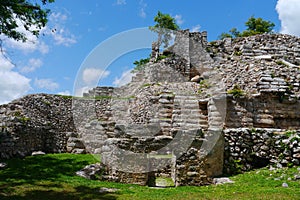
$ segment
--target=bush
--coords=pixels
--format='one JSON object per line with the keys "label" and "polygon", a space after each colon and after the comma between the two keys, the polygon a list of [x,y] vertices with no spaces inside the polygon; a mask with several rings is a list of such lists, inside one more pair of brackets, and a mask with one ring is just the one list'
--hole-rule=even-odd
{"label": "bush", "polygon": [[240,88],[238,85],[235,85],[233,89],[227,91],[228,94],[231,94],[235,97],[239,97],[244,95],[244,91],[241,89]]}

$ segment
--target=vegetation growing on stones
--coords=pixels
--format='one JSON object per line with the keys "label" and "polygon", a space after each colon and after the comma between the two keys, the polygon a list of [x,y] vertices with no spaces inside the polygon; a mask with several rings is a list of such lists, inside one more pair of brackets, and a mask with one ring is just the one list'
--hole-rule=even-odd
{"label": "vegetation growing on stones", "polygon": [[144,69],[145,64],[149,63],[150,59],[150,57],[146,58],[143,58],[134,62],[133,65],[134,63],[135,67],[133,71],[136,72],[140,71],[140,70]]}
{"label": "vegetation growing on stones", "polygon": [[222,33],[219,37],[219,39],[229,38],[246,37],[254,35],[266,33],[270,33],[273,29],[275,25],[273,22],[267,21],[261,18],[256,18],[253,16],[251,16],[245,24],[245,26],[248,28],[242,32],[238,31],[237,28],[233,28],[228,32],[230,33]]}
{"label": "vegetation growing on stones", "polygon": [[[162,44],[165,49],[169,46],[169,42],[172,38],[172,31],[179,30],[179,26],[176,24],[175,19],[168,14],[164,14],[158,10],[158,14],[154,17],[154,21],[157,23],[153,26],[150,26],[149,29],[154,32],[158,33],[158,39],[157,43],[158,45],[158,49]],[[135,67],[133,71],[135,72],[139,71],[143,69],[145,64],[149,63],[151,55],[149,57],[145,58],[143,58],[134,62]],[[169,55],[159,55],[156,61],[162,60],[163,59],[167,57]]]}
{"label": "vegetation growing on stones", "polygon": [[235,85],[233,89],[227,91],[229,92],[226,93],[231,94],[235,97],[239,97],[244,95],[244,91],[241,89],[239,85]]}
{"label": "vegetation growing on stones", "polygon": [[199,87],[198,94],[200,94],[205,90],[211,87],[211,85],[206,78],[205,80],[201,80],[199,84]]}

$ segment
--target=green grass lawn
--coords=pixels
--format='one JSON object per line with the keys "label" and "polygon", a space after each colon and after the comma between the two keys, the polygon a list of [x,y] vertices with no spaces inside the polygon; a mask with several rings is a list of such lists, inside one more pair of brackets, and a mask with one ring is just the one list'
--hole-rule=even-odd
{"label": "green grass lawn", "polygon": [[[201,199],[266,199],[270,200],[273,199],[300,199],[300,181],[293,179],[295,174],[300,174],[296,167],[292,168],[273,171],[266,169],[262,169],[231,177],[230,178],[236,182],[231,184],[217,186],[189,187],[165,188],[151,188],[134,185],[130,185],[89,180],[76,176],[75,172],[87,165],[96,162],[96,159],[91,155],[53,154],[38,156],[21,159],[12,159],[4,162],[8,164],[7,168],[0,170],[0,200],[68,200],[99,199],[103,200],[124,199],[138,199],[157,199],[161,200],[168,199],[174,200],[179,199],[188,199],[192,200]],[[101,187],[112,188],[116,188],[120,190],[115,193],[108,193],[104,194],[99,192]],[[281,186],[285,182],[290,186],[286,188]],[[273,180],[280,177],[283,177],[279,180]],[[292,178],[292,180],[287,179]]]}

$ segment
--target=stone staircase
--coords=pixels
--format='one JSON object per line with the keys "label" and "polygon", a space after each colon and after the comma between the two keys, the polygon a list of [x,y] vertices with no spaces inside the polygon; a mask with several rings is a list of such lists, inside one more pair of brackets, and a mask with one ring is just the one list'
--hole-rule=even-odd
{"label": "stone staircase", "polygon": [[174,100],[174,108],[172,117],[173,125],[173,129],[176,130],[180,129],[187,130],[193,130],[201,128],[206,130],[208,128],[207,115],[206,111],[205,110],[201,110],[199,106],[199,101],[197,95],[185,94],[177,94]]}
{"label": "stone staircase", "polygon": [[151,121],[156,121],[160,124],[161,130],[162,135],[170,136],[172,135],[171,131],[172,127],[172,117],[174,106],[174,96],[175,96],[172,91],[166,90],[164,90],[159,96],[159,101],[158,99],[159,105],[159,109],[157,114],[156,119],[155,119]]}

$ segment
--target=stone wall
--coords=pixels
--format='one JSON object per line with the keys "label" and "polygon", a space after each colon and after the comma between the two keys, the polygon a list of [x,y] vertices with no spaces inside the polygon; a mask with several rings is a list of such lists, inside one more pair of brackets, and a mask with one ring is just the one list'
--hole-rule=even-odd
{"label": "stone wall", "polygon": [[256,168],[264,167],[270,164],[280,168],[283,166],[300,165],[300,131],[289,131],[280,129],[244,128],[239,128],[237,129],[228,129],[224,130],[225,143],[224,166],[224,172],[228,174],[238,173]]}
{"label": "stone wall", "polygon": [[300,54],[300,41],[299,37],[289,35],[279,34],[263,34],[247,37],[240,37],[235,39],[227,38],[223,40],[214,41],[209,44],[207,49],[215,60],[227,60],[227,56],[229,55],[246,56],[251,57],[267,55],[271,55],[275,58],[283,58],[287,60],[287,61],[296,65],[300,64],[299,60]]}
{"label": "stone wall", "polygon": [[226,39],[208,43],[206,48],[210,55],[215,61],[213,65],[214,67],[223,78],[224,83],[228,89],[232,89],[236,85],[237,85],[248,94],[252,94],[267,91],[279,91],[299,95],[299,84],[300,73],[299,69],[300,59],[300,39],[297,37],[280,34],[263,34],[249,37],[244,37],[233,39],[226,38]]}
{"label": "stone wall", "polygon": [[0,106],[0,159],[3,159],[15,157],[23,157],[29,155],[35,151],[41,151],[49,153],[53,153],[66,152],[68,137],[70,137],[75,130],[73,123],[71,109],[71,99],[52,95],[40,94],[38,95],[30,95],[7,104]]}
{"label": "stone wall", "polygon": [[207,32],[191,32],[187,29],[188,30],[181,30],[176,32],[176,36],[175,38],[174,45],[166,50],[167,52],[171,52],[175,54],[175,57],[179,57],[186,62],[180,61],[183,63],[180,68],[177,68],[178,71],[184,72],[183,75],[189,79],[204,72],[209,68],[210,70],[213,60],[209,54],[206,50],[207,42]]}
{"label": "stone wall", "polygon": [[[83,99],[78,102],[79,107],[84,108],[84,112],[92,111],[98,111],[93,113],[89,113],[88,118],[79,118],[82,124],[79,128],[81,138],[85,141],[86,148],[89,152],[96,153],[101,153],[102,161],[108,168],[108,175],[103,177],[104,180],[115,181],[127,183],[133,182],[144,185],[150,181],[162,175],[172,178],[175,185],[203,185],[211,183],[210,177],[222,173],[222,162],[215,162],[223,159],[223,147],[219,148],[208,156],[201,156],[202,151],[201,146],[206,134],[200,134],[199,138],[196,137],[196,132],[201,133],[201,129],[208,130],[208,113],[207,102],[203,101],[199,102],[199,98],[197,92],[197,83],[185,82],[172,82],[164,83],[153,83],[134,85],[129,85],[124,88],[110,92],[112,98],[98,99],[92,101],[87,99]],[[85,94],[86,97],[95,97],[95,94],[104,94],[109,88],[98,87]],[[142,166],[137,166],[135,162],[142,155],[147,156],[149,153],[153,157],[141,157],[139,162]],[[119,150],[136,154],[132,162],[130,162],[133,156],[124,154]],[[133,96],[128,99],[124,98],[124,94]],[[181,153],[179,147],[183,147],[187,148]],[[80,110],[76,116],[83,113]],[[131,172],[128,172],[121,167],[123,167]],[[174,162],[174,155],[177,159]],[[105,117],[100,113],[105,113]],[[128,155],[131,159],[126,159]],[[161,167],[157,166],[158,162]]]}
{"label": "stone wall", "polygon": [[254,95],[251,97],[244,96],[240,97],[227,96],[227,112],[225,127],[228,128],[252,127],[257,128],[268,128],[291,129],[299,129],[300,125],[300,102],[297,98],[282,94],[283,93],[262,93],[259,95]]}

